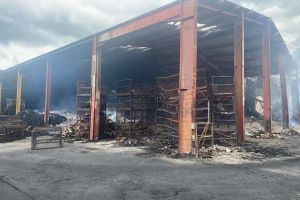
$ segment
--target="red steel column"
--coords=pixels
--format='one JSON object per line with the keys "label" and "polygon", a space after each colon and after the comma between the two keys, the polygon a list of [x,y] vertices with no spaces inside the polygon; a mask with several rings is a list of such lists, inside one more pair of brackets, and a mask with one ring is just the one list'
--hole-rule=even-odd
{"label": "red steel column", "polygon": [[94,124],[95,122],[94,133],[94,141],[98,141],[100,132],[100,128],[101,104],[100,99],[101,101],[101,49],[99,48],[97,48],[97,56],[96,71],[97,69],[96,76],[96,91],[95,108],[95,119]]}
{"label": "red steel column", "polygon": [[91,101],[90,122],[90,129],[89,140],[92,141],[97,141],[99,136],[99,132],[100,114],[100,97],[101,87],[99,86],[101,81],[99,80],[100,76],[100,69],[99,71],[100,64],[98,60],[98,50],[97,52],[98,37],[96,34],[93,38],[92,54],[92,58],[91,67],[92,67],[91,72]]}
{"label": "red steel column", "polygon": [[280,77],[281,96],[282,114],[282,123],[283,129],[288,129],[289,127],[289,117],[288,106],[288,102],[286,86],[286,82],[285,63],[285,50],[283,46],[280,49],[278,57],[278,61]]}
{"label": "red steel column", "polygon": [[235,92],[236,92],[235,97],[235,105],[237,120],[237,125],[238,143],[244,143],[245,141],[245,115],[244,100],[245,96],[244,91],[244,41],[244,13],[241,13],[241,14],[236,21],[235,26],[234,47],[234,64],[235,70],[234,68]]}
{"label": "red steel column", "polygon": [[46,75],[45,82],[46,80],[45,86],[45,100],[44,117],[44,125],[48,125],[49,119],[50,107],[51,101],[50,103],[51,97],[51,68],[49,64],[49,59],[47,59],[46,71]]}
{"label": "red steel column", "polygon": [[179,89],[179,149],[180,153],[188,154],[192,152],[192,124],[195,123],[195,113],[196,91],[196,81],[197,59],[197,0],[187,0],[185,1],[181,1],[181,16],[180,39],[180,66]]}
{"label": "red steel column", "polygon": [[263,27],[262,42],[262,58],[263,78],[263,98],[264,102],[263,106],[264,110],[264,120],[265,132],[270,134],[272,133],[271,126],[271,116],[272,112],[271,107],[271,97],[270,76],[270,23],[268,23]]}

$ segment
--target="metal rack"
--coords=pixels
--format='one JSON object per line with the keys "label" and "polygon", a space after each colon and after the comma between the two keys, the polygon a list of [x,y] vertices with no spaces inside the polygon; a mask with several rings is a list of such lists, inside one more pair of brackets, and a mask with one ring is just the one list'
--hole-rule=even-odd
{"label": "metal rack", "polygon": [[235,88],[234,84],[234,80],[232,76],[213,76],[211,86],[211,92],[212,116],[212,120],[214,124],[215,140],[221,143],[232,145],[237,143],[236,117],[236,112],[234,106]]}
{"label": "metal rack", "polygon": [[126,79],[124,80],[118,80],[117,85],[116,93],[117,99],[116,107],[117,109],[116,130],[119,136],[133,137],[137,135],[145,134],[149,134],[153,131],[152,127],[154,123],[155,112],[156,106],[156,93],[155,88],[147,86],[137,85],[133,85],[133,81],[130,79]]}
{"label": "metal rack", "polygon": [[157,108],[155,114],[156,133],[166,135],[166,137],[178,138],[178,118],[179,96],[178,90],[179,86],[178,79],[179,78],[178,74],[169,76],[161,77],[156,78],[157,88]]}
{"label": "metal rack", "polygon": [[211,116],[210,107],[209,96],[208,85],[206,79],[206,74],[205,69],[199,69],[197,73],[197,78],[196,99],[196,119],[195,130],[193,136],[193,144],[195,157],[199,157],[199,149],[206,146],[213,146],[214,144],[214,129],[213,124],[211,121]]}
{"label": "metal rack", "polygon": [[90,82],[78,81],[77,84],[76,107],[76,122],[78,126],[83,127],[79,129],[78,128],[79,135],[86,136],[86,138],[89,132],[90,112],[91,91],[91,89]]}

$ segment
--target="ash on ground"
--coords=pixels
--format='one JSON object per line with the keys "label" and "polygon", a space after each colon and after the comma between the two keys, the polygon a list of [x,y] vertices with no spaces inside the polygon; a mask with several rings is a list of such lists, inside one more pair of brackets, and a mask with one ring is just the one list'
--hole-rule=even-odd
{"label": "ash on ground", "polygon": [[246,121],[246,135],[253,138],[270,139],[284,139],[287,137],[299,134],[300,133],[296,130],[292,128],[283,130],[281,124],[281,123],[274,121],[272,123],[272,134],[268,133],[267,133],[264,131],[263,122],[262,120],[259,120],[255,118],[247,118]]}
{"label": "ash on ground", "polygon": [[172,157],[179,157],[178,147],[176,143],[172,140],[165,139],[163,136],[159,135],[154,135],[156,136],[143,136],[132,138],[122,137],[117,139],[118,144],[122,146],[144,146],[148,147],[146,150],[148,155],[161,154],[166,155]]}
{"label": "ash on ground", "polygon": [[[199,159],[210,159],[217,160],[223,156],[230,156],[247,160],[261,160],[280,157],[286,157],[292,155],[288,152],[288,148],[281,146],[276,144],[278,143],[268,145],[254,140],[258,139],[251,139],[255,141],[248,141],[244,144],[237,146],[228,146],[214,145],[214,147],[204,148],[199,149]],[[181,155],[178,150],[178,145],[173,142],[169,140],[164,140],[158,135],[154,136],[143,136],[139,137],[131,138],[122,137],[117,140],[119,145],[124,146],[145,146],[147,151],[142,155],[151,156],[157,156],[162,155],[173,158],[193,158],[195,155]]]}

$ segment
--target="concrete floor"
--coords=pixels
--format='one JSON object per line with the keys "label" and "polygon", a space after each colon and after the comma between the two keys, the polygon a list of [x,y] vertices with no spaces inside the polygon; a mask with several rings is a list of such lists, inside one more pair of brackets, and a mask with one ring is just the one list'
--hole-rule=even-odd
{"label": "concrete floor", "polygon": [[293,157],[270,159],[263,161],[249,161],[236,158],[217,159],[213,161],[204,161],[173,159],[160,156],[146,155],[143,148],[129,147],[114,147],[113,142],[107,142],[83,144],[65,144],[64,149],[51,149],[35,151],[31,151],[29,139],[0,145],[0,200],[25,200],[29,199],[44,200],[69,200],[95,199],[99,200],[114,199],[136,199],[140,200],[157,199],[195,199],[199,200],[216,199],[233,199],[237,200],[250,199],[269,200],[294,199],[300,199],[300,135],[293,138],[284,142],[289,142],[294,153]]}

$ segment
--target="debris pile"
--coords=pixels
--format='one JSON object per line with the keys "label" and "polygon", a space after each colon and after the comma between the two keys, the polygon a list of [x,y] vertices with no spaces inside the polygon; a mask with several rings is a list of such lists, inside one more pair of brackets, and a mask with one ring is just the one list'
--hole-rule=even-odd
{"label": "debris pile", "polygon": [[86,125],[78,123],[75,124],[63,127],[62,135],[64,140],[67,142],[79,141],[83,139],[85,139],[86,140],[88,136],[87,134],[89,131],[89,127]]}
{"label": "debris pile", "polygon": [[[254,158],[258,156],[262,158],[271,158],[279,156],[289,156],[290,154],[287,147],[277,146],[276,145],[272,146],[259,145],[259,144],[255,142],[250,142],[252,143],[246,143],[241,146],[244,152],[248,152],[253,153],[252,156],[252,158]],[[249,157],[245,156],[247,157],[242,157],[249,159]]]}
{"label": "debris pile", "polygon": [[263,123],[255,118],[251,117],[249,118],[248,119],[247,117],[245,126],[246,130],[246,135],[251,136],[249,137],[253,137],[262,136],[260,135],[265,134],[264,129],[262,125],[262,124]]}
{"label": "debris pile", "polygon": [[282,130],[281,124],[280,123],[276,123],[274,122],[272,126],[272,134],[268,133],[265,132],[261,121],[254,118],[247,118],[246,123],[246,134],[251,137],[256,138],[266,139],[270,139],[274,138],[281,139],[286,138],[284,137],[295,135],[300,133],[295,130],[293,129],[288,129]]}
{"label": "debris pile", "polygon": [[258,143],[254,142],[249,142],[239,146],[224,146],[214,145],[214,147],[206,148],[199,149],[199,157],[203,159],[210,158],[218,159],[218,157],[226,155],[228,156],[239,157],[243,159],[250,160],[259,160],[281,156],[289,156],[290,154],[287,148],[281,146],[271,145],[262,145]]}
{"label": "debris pile", "polygon": [[178,148],[175,142],[174,141],[165,139],[164,136],[160,135],[156,135],[154,136],[143,136],[132,138],[123,137],[118,139],[119,144],[126,146],[147,146],[151,148],[149,149],[151,152],[152,153],[160,153],[172,156],[178,156],[179,153],[177,148]]}
{"label": "debris pile", "polygon": [[36,112],[32,110],[25,110],[20,113],[19,112],[19,116],[23,122],[25,122],[27,125],[32,127],[32,128],[40,126],[43,126],[44,122],[43,119],[43,115]]}
{"label": "debris pile", "polygon": [[[43,114],[38,113],[32,110],[23,110],[19,115],[19,116],[27,125],[33,127],[31,128],[42,126],[44,125]],[[49,124],[53,126],[59,125],[67,120],[67,118],[59,114],[55,113],[50,113],[49,118]]]}
{"label": "debris pile", "polygon": [[285,130],[278,132],[273,132],[273,135],[287,136],[291,136],[299,134],[300,133],[293,129],[285,129]]}
{"label": "debris pile", "polygon": [[50,113],[49,118],[49,124],[53,126],[59,125],[60,124],[68,120],[67,119],[66,117],[56,113]]}

